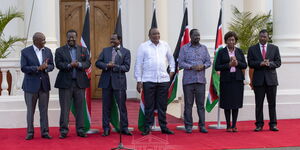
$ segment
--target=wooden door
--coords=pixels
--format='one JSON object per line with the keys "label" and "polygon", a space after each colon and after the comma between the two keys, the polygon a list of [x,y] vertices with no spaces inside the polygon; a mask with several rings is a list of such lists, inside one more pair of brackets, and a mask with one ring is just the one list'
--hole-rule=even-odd
{"label": "wooden door", "polygon": [[[117,0],[89,0],[90,8],[90,37],[91,53],[92,73],[91,80],[92,94],[92,98],[102,98],[102,90],[98,86],[99,79],[102,71],[95,67],[95,63],[99,55],[104,47],[110,46],[110,35],[114,32],[115,24],[117,16]],[[80,42],[80,39],[83,27],[83,23],[85,15],[85,0],[60,0],[60,44],[62,45],[66,44],[66,32],[70,29],[75,29],[78,33],[78,37],[77,42]]]}

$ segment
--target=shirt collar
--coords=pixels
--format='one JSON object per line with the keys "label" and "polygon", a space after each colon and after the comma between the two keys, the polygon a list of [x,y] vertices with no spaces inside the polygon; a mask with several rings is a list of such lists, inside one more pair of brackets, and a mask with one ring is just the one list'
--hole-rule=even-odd
{"label": "shirt collar", "polygon": [[[259,44],[261,49],[263,45],[260,43]],[[267,47],[268,43],[266,43],[265,45],[265,49]]]}
{"label": "shirt collar", "polygon": [[33,44],[34,51],[35,51],[39,52],[40,50],[44,50],[44,47],[40,49],[39,49]]}
{"label": "shirt collar", "polygon": [[154,45],[154,46],[160,45],[161,41],[159,39],[159,43],[156,45],[150,40],[148,42],[149,45]]}
{"label": "shirt collar", "polygon": [[71,50],[73,48],[77,49],[77,45],[76,45],[73,47],[72,47],[67,44],[68,48]]}
{"label": "shirt collar", "polygon": [[188,44],[189,47],[200,47],[203,46],[199,43],[200,44],[195,46],[194,44],[193,46],[191,42],[190,41]]}

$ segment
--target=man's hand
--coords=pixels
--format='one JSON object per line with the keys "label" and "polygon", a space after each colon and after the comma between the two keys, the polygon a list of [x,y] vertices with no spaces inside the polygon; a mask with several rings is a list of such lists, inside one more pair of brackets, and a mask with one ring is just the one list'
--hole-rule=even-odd
{"label": "man's hand", "polygon": [[142,82],[137,82],[137,84],[136,88],[139,93],[141,93],[142,87],[143,87]]}
{"label": "man's hand", "polygon": [[77,68],[79,65],[80,64],[76,61],[72,61],[71,64],[72,69],[73,68]]}
{"label": "man's hand", "polygon": [[39,69],[37,70],[42,71],[48,68],[48,61],[45,62],[37,68]]}
{"label": "man's hand", "polygon": [[205,66],[203,64],[199,64],[201,65],[192,66],[192,70],[199,71],[201,71],[205,69]]}
{"label": "man's hand", "polygon": [[269,60],[267,59],[266,59],[260,63],[260,66],[269,66],[270,64]]}
{"label": "man's hand", "polygon": [[172,79],[175,73],[176,72],[170,72],[169,75],[170,79]]}
{"label": "man's hand", "polygon": [[111,60],[107,65],[108,68],[113,68],[115,65]]}

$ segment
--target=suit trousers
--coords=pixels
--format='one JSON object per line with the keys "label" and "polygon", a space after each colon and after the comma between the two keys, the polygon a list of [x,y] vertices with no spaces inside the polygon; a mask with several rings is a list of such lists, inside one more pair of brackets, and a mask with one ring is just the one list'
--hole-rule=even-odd
{"label": "suit trousers", "polygon": [[66,89],[59,89],[59,100],[61,109],[60,118],[60,132],[66,134],[67,134],[69,130],[68,126],[69,122],[69,114],[71,107],[72,104],[74,104],[75,109],[76,129],[77,133],[83,133],[84,131],[84,111],[85,103],[84,105],[85,93],[85,88],[79,88],[77,84],[76,80],[72,80],[72,85],[70,88]]}
{"label": "suit trousers", "polygon": [[143,85],[144,96],[145,104],[145,129],[151,130],[150,129],[151,124],[152,126],[154,115],[154,110],[155,108],[158,110],[158,116],[159,124],[161,129],[164,130],[167,128],[166,116],[167,104],[168,98],[168,94],[169,82],[156,83],[152,82],[144,82]]}
{"label": "suit trousers", "polygon": [[37,102],[38,100],[38,104],[40,115],[40,127],[41,133],[42,135],[47,134],[48,134],[49,130],[48,119],[48,111],[49,95],[49,91],[46,92],[42,90],[40,90],[36,93],[33,93],[25,92],[24,95],[27,108],[27,133],[30,134],[34,134],[34,127],[33,123],[34,119],[34,115]]}
{"label": "suit trousers", "polygon": [[270,119],[269,126],[273,126],[277,124],[276,111],[276,100],[277,86],[269,86],[265,84],[262,86],[255,86],[254,89],[255,96],[256,110],[256,126],[260,127],[264,126],[264,121],[263,112],[264,100],[266,94],[267,98],[267,99],[269,111],[269,117]]}
{"label": "suit trousers", "polygon": [[103,88],[103,92],[102,93],[103,99],[102,108],[103,112],[102,125],[104,130],[110,130],[110,124],[109,126],[111,115],[111,111],[113,107],[113,103],[114,99],[114,97],[117,103],[117,107],[119,108],[120,116],[121,130],[128,130],[128,121],[126,103],[126,98],[127,100],[126,94],[126,90],[117,90],[110,88]]}
{"label": "suit trousers", "polygon": [[193,125],[192,110],[194,102],[195,101],[196,103],[199,120],[198,125],[200,127],[204,127],[205,125],[205,111],[204,107],[205,91],[205,84],[197,83],[193,83],[195,84],[191,84],[183,85],[184,97],[184,120],[185,128],[191,128]]}

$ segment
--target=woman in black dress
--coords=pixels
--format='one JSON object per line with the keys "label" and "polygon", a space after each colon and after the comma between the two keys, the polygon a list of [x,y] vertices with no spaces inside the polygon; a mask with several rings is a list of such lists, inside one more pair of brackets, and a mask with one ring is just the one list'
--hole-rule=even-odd
{"label": "woman in black dress", "polygon": [[[225,116],[227,125],[227,132],[237,132],[236,124],[238,113],[239,108],[242,108],[243,104],[244,83],[243,82],[244,78],[244,74],[242,70],[247,68],[247,64],[242,50],[236,47],[235,46],[237,42],[238,38],[235,32],[230,31],[225,34],[224,40],[227,46],[224,48],[218,51],[217,57],[215,65],[215,70],[220,71],[220,107],[224,109]],[[230,117],[232,113],[232,123],[231,125]]]}

